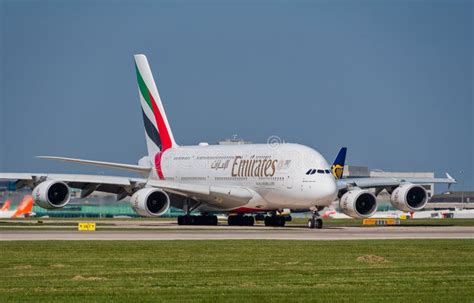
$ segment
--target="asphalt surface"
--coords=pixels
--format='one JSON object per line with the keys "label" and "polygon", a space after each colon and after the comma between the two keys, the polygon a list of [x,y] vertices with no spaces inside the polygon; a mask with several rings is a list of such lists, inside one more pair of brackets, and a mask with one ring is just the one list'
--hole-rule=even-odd
{"label": "asphalt surface", "polygon": [[446,226],[395,226],[373,227],[328,227],[320,230],[294,227],[280,228],[254,227],[205,227],[177,227],[148,230],[110,230],[106,231],[48,230],[0,230],[0,241],[31,240],[236,240],[240,239],[253,240],[348,240],[403,239],[474,239],[474,227]]}

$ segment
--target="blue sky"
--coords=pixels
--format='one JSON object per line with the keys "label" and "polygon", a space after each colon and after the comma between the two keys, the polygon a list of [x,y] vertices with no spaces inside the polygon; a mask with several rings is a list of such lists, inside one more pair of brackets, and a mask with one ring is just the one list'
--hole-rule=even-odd
{"label": "blue sky", "polygon": [[465,170],[465,189],[474,188],[473,171],[473,1],[396,1],[236,2],[223,4],[219,2],[99,1],[2,1],[1,5],[0,76],[0,169],[4,171],[67,172],[103,173],[96,169],[35,159],[35,155],[58,155],[132,163],[146,153],[145,141],[132,58],[134,53],[145,53],[148,57],[176,139],[180,145],[189,145],[204,141],[212,143],[235,134],[254,142],[265,142],[269,136],[276,135],[288,142],[300,143],[316,148],[331,162],[341,145],[348,146],[348,164],[364,165],[389,171],[435,171],[438,176],[448,171],[457,178],[461,169]]}

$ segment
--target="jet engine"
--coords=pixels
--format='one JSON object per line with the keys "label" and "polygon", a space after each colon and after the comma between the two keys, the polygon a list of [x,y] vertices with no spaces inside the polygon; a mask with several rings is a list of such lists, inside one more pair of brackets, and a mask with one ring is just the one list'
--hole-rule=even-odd
{"label": "jet engine", "polygon": [[343,213],[351,217],[356,218],[366,218],[372,216],[376,211],[377,206],[376,199],[375,195],[367,190],[358,189],[354,189],[347,192],[342,196],[340,200],[339,205]]}
{"label": "jet engine", "polygon": [[131,198],[130,202],[132,207],[136,213],[143,217],[157,217],[162,215],[169,209],[170,205],[170,199],[168,194],[160,189],[154,188],[143,188],[134,193]]}
{"label": "jet engine", "polygon": [[392,206],[399,210],[407,212],[411,212],[418,211],[424,208],[428,201],[428,195],[426,191],[422,186],[413,184],[405,184],[398,187],[392,192],[391,197],[391,202]]}
{"label": "jet engine", "polygon": [[48,180],[41,183],[34,188],[32,194],[35,203],[39,206],[46,209],[52,209],[61,208],[65,206],[70,200],[70,193],[69,188],[64,182],[52,180]]}

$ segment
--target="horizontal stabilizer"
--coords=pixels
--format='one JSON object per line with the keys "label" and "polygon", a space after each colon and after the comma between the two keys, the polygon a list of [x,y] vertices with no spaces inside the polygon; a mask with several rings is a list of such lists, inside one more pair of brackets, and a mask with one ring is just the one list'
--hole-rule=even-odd
{"label": "horizontal stabilizer", "polygon": [[122,170],[131,171],[143,174],[151,172],[151,167],[136,165],[117,163],[97,161],[71,158],[51,156],[37,156],[37,158],[52,160],[67,162],[82,164],[102,167],[114,169],[118,169]]}

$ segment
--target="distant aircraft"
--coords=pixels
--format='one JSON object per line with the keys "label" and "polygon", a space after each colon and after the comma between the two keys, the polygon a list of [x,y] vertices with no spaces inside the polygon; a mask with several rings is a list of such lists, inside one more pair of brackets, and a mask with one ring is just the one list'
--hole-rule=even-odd
{"label": "distant aircraft", "polygon": [[0,208],[0,212],[4,211],[8,211],[11,205],[11,201],[10,200],[6,200],[1,209]]}
{"label": "distant aircraft", "polygon": [[[391,194],[393,207],[405,211],[417,211],[423,209],[428,200],[428,193],[420,184],[431,183],[456,183],[452,177],[442,178],[359,178],[341,179],[344,161],[336,161],[332,168],[320,153],[314,149],[300,144],[261,144],[211,145],[204,143],[194,146],[179,146],[175,141],[146,57],[142,55],[135,55],[135,68],[148,152],[148,156],[141,158],[137,165],[96,161],[59,157],[41,157],[48,159],[119,169],[141,174],[142,178],[96,175],[17,173],[0,173],[0,179],[15,180],[17,187],[33,187],[33,196],[36,204],[44,208],[51,209],[64,207],[70,200],[70,188],[80,189],[82,199],[95,191],[115,193],[118,201],[131,195],[131,205],[138,214],[145,217],[155,217],[163,215],[171,206],[185,210],[186,215],[178,217],[178,224],[217,225],[217,213],[236,214],[228,216],[228,225],[253,225],[255,221],[253,214],[265,214],[265,224],[272,226],[285,226],[286,217],[280,213],[285,209],[296,211],[311,211],[313,215],[308,221],[308,228],[323,228],[319,212],[339,197],[341,210],[347,215],[356,218],[370,217],[377,210],[376,196],[367,189],[374,188],[378,191],[385,189]],[[233,115],[232,105],[228,104],[222,114]],[[262,126],[266,126],[265,117],[268,112],[262,114]],[[191,211],[199,211],[202,215],[192,216]],[[345,149],[338,158],[344,159]],[[198,97],[188,102],[200,102]],[[324,131],[321,136],[330,134]]]}
{"label": "distant aircraft", "polygon": [[345,161],[346,157],[347,149],[346,147],[342,147],[338,153],[334,162],[331,168],[332,173],[336,180],[337,179],[342,179],[344,170]]}
{"label": "distant aircraft", "polygon": [[24,197],[22,201],[15,210],[7,210],[0,212],[0,218],[4,219],[7,218],[11,219],[27,217],[32,215],[33,201],[33,200],[32,196],[28,195]]}

